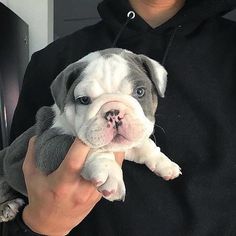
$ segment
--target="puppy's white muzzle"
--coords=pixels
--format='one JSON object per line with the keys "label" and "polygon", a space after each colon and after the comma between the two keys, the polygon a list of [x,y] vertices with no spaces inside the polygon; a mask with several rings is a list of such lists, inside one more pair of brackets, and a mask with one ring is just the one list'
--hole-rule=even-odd
{"label": "puppy's white muzzle", "polygon": [[138,101],[132,97],[127,95],[113,94],[106,94],[101,96],[92,103],[89,108],[85,120],[81,125],[77,131],[78,137],[88,145],[93,148],[101,148],[113,151],[117,149],[120,151],[124,148],[125,149],[130,148],[136,146],[144,140],[144,139],[149,137],[153,130],[153,122],[147,119]]}

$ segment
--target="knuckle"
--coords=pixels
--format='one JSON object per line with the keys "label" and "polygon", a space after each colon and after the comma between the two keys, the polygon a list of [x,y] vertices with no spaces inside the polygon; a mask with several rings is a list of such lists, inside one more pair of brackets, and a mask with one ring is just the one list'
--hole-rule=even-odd
{"label": "knuckle", "polygon": [[73,172],[77,170],[79,166],[80,167],[77,162],[73,160],[73,161],[68,162],[66,168],[67,166],[67,169],[68,171],[73,173]]}
{"label": "knuckle", "polygon": [[83,196],[78,197],[75,201],[75,205],[86,205],[84,204],[88,203],[89,198],[85,195]]}
{"label": "knuckle", "polygon": [[75,200],[75,204],[78,205],[83,205],[90,204],[96,202],[97,202],[97,198],[98,196],[97,191],[95,191],[94,187],[88,187],[86,191],[81,192],[77,194],[77,196]]}
{"label": "knuckle", "polygon": [[37,136],[34,136],[30,138],[29,141],[29,146],[30,146],[34,145],[36,137]]}
{"label": "knuckle", "polygon": [[91,202],[91,195],[86,193],[82,195],[81,195],[76,198],[74,203],[76,204],[74,205],[83,205],[87,204]]}
{"label": "knuckle", "polygon": [[69,186],[68,186],[64,184],[60,185],[59,185],[53,188],[52,193],[55,199],[64,199],[70,194],[70,190]]}
{"label": "knuckle", "polygon": [[82,166],[82,165],[78,160],[78,159],[76,160],[70,160],[66,162],[63,163],[61,167],[65,170],[62,171],[65,172],[69,174],[72,173],[79,172],[81,170]]}

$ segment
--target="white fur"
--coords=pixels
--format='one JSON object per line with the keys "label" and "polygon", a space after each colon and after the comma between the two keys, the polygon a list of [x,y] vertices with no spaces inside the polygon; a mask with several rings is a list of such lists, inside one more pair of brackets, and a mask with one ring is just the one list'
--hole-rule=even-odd
{"label": "white fur", "polygon": [[[66,134],[74,136],[76,136],[76,132],[74,126],[73,127],[75,115],[74,108],[74,106],[66,106],[64,110],[66,110],[65,111],[61,113],[61,112],[57,105],[55,103],[52,107],[53,110],[55,114],[55,116],[52,127],[50,128],[55,128],[59,130],[61,134]],[[67,115],[64,114],[68,113],[67,114]]]}
{"label": "white fur", "polygon": [[128,160],[136,162],[141,164],[145,164],[149,169],[159,176],[160,176],[166,180],[171,180],[177,177],[181,174],[181,169],[177,164],[173,162],[166,156],[161,152],[160,148],[156,146],[156,145],[151,139],[147,139],[143,144],[138,147],[136,147],[127,151],[125,159]]}
{"label": "white fur", "polygon": [[83,72],[84,79],[78,84],[74,91],[75,98],[79,96],[85,96],[83,95],[89,96],[93,98],[96,98],[105,93],[114,93],[131,94],[132,90],[131,85],[128,80],[123,80],[128,76],[129,69],[126,62],[122,57],[115,55],[108,58],[98,57],[87,66]]}
{"label": "white fur", "polygon": [[[97,150],[91,150],[86,160],[85,166],[82,170],[81,175],[86,179],[93,182],[98,189],[103,195],[107,199],[111,201],[118,200],[124,200],[126,191],[123,179],[123,175],[122,170],[118,164],[115,160],[114,154],[111,152],[104,152]],[[107,196],[104,195],[104,191],[110,192],[114,191],[114,193]]]}
{"label": "white fur", "polygon": [[81,62],[90,62],[95,60],[99,57],[100,57],[101,54],[97,51],[90,53],[85,56],[78,61]]}

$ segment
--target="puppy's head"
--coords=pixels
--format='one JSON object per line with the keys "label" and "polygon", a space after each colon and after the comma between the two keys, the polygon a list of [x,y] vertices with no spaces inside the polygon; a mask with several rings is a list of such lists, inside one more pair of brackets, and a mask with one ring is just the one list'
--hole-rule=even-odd
{"label": "puppy's head", "polygon": [[51,85],[51,91],[56,105],[60,112],[55,119],[55,126],[61,128],[63,133],[75,135],[92,148],[102,148],[111,151],[120,151],[140,145],[144,140],[150,136],[153,130],[155,119],[155,113],[157,106],[157,95],[164,97],[167,80],[167,72],[159,63],[143,55],[138,55],[126,50],[120,49],[108,49],[91,53],[80,60],[70,65],[63,71],[58,76]]}

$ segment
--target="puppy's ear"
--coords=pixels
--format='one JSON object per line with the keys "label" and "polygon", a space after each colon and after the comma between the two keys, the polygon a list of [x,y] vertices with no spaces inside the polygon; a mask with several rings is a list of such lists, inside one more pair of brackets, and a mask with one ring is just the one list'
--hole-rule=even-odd
{"label": "puppy's ear", "polygon": [[158,93],[161,97],[164,97],[167,83],[167,72],[163,66],[156,61],[146,56],[141,54],[139,56],[147,73],[149,77],[152,81],[157,89]]}
{"label": "puppy's ear", "polygon": [[51,89],[51,93],[56,104],[62,112],[63,112],[66,101],[67,94],[75,80],[78,79],[85,66],[84,63],[80,63],[76,62],[70,65],[60,73],[52,83],[50,89]]}

